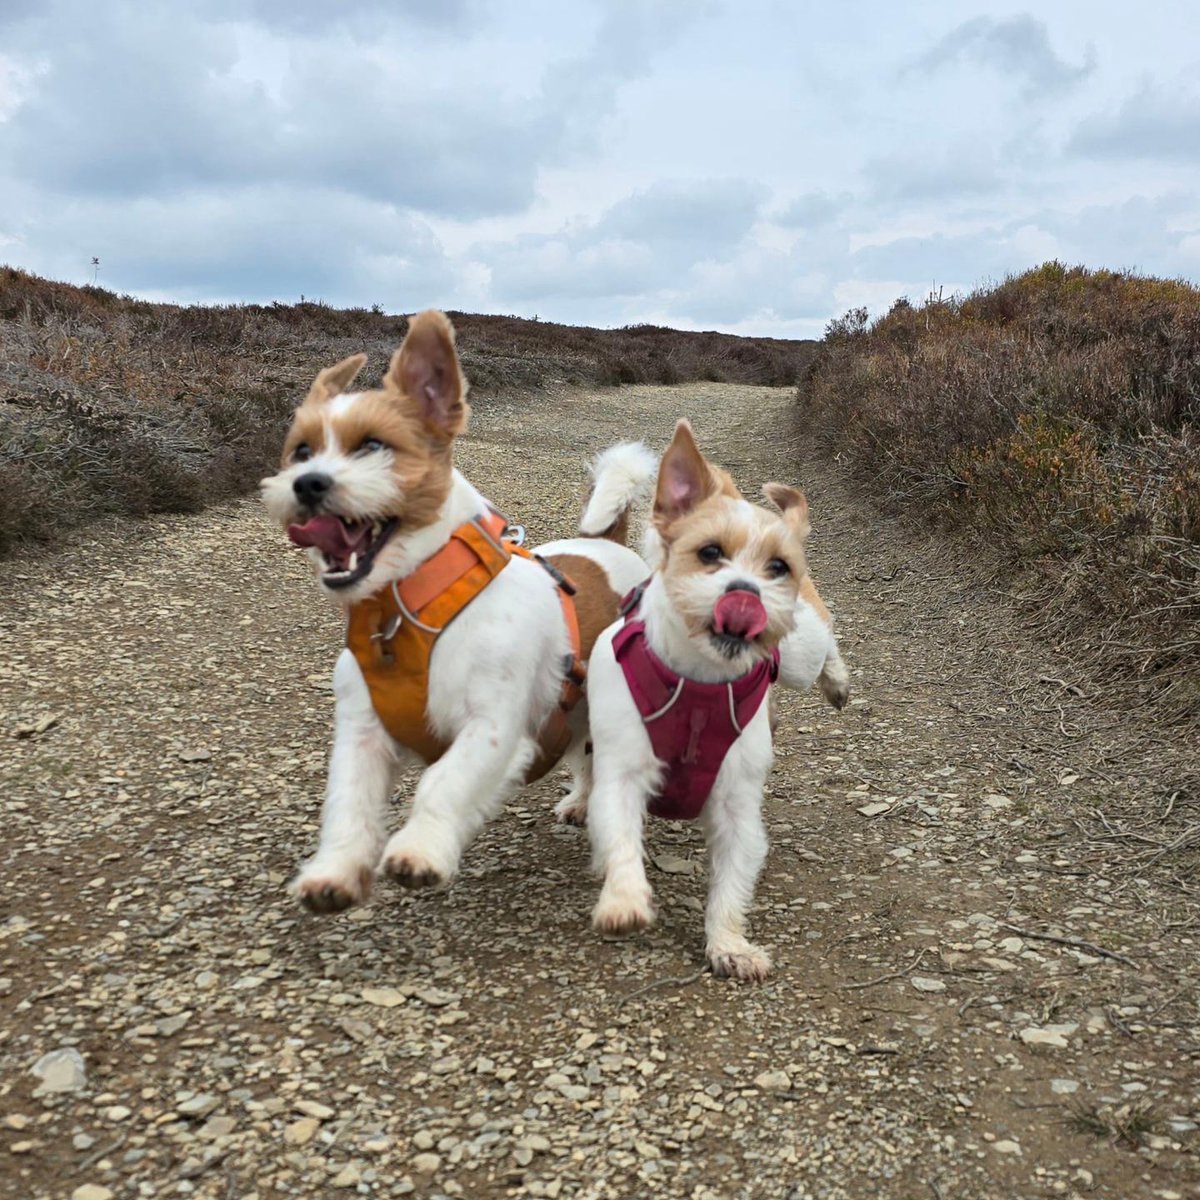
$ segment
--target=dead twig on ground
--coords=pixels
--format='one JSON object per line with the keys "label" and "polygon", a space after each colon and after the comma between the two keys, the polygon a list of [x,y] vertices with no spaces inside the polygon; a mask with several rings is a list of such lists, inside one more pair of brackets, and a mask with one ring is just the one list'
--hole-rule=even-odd
{"label": "dead twig on ground", "polygon": [[706,974],[708,969],[705,967],[686,977],[668,978],[654,981],[623,996],[618,1002],[618,1007],[622,1006],[636,998],[660,987],[673,986],[684,987],[696,982]]}
{"label": "dead twig on ground", "polygon": [[917,968],[927,953],[928,949],[922,949],[912,964],[901,970],[894,972],[866,981],[839,985],[839,990],[859,990],[867,988],[896,979],[902,978]]}
{"label": "dead twig on ground", "polygon": [[1020,936],[1084,950],[1095,955],[1117,961],[1132,967],[1137,965],[1133,960],[1121,954],[1111,951],[1085,940],[1041,933],[1015,926],[1007,922],[997,922],[1001,927]]}
{"label": "dead twig on ground", "polygon": [[111,1143],[93,1152],[80,1161],[76,1168],[77,1172],[81,1173],[89,1169],[98,1162],[117,1151],[125,1144],[126,1136],[122,1135]]}

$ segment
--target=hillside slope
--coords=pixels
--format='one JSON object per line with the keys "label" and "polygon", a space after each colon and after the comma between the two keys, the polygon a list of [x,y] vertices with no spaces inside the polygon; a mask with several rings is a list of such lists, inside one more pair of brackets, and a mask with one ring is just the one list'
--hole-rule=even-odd
{"label": "hillside slope", "polygon": [[[333,309],[320,303],[184,307],[136,300],[96,288],[55,283],[0,266],[0,552],[18,543],[49,538],[100,515],[193,510],[252,488],[278,453],[286,418],[319,368],[360,350],[371,355],[364,380],[378,380],[403,333],[405,318],[376,311]],[[602,331],[515,318],[453,313],[464,364],[476,401],[555,387],[697,380],[792,385],[812,356],[816,343],[682,332],[649,325]]]}

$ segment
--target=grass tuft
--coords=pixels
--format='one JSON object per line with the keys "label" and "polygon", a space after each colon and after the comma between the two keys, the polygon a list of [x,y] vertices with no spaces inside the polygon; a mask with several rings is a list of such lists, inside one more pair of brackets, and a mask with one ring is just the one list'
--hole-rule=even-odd
{"label": "grass tuft", "polygon": [[1136,1150],[1141,1147],[1149,1136],[1158,1133],[1162,1125],[1161,1116],[1150,1101],[1139,1101],[1114,1107],[1110,1105],[1088,1105],[1082,1102],[1075,1103],[1069,1110],[1065,1123],[1071,1131],[1089,1136],[1097,1140],[1104,1140]]}

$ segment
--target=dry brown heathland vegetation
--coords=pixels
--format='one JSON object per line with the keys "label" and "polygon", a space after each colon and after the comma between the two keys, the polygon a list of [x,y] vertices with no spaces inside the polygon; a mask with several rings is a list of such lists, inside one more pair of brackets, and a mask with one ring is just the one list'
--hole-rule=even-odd
{"label": "dry brown heathland vegetation", "polygon": [[[379,377],[404,331],[405,319],[373,310],[337,310],[321,303],[186,307],[140,301],[101,289],[56,283],[0,266],[0,550],[53,537],[101,515],[197,510],[209,503],[250,490],[277,456],[288,416],[318,368],[363,349],[372,357],[364,378]],[[649,325],[601,330],[512,318],[453,313],[466,370],[477,401],[557,385],[614,385],[639,382],[674,383],[695,380],[792,385],[814,350],[814,342],[740,338],[716,333],[686,333]]]}
{"label": "dry brown heathland vegetation", "polygon": [[826,446],[841,453],[896,505],[925,513],[989,543],[1015,571],[1010,590],[1021,590],[1044,612],[1046,629],[1114,675],[1146,685],[1180,715],[1200,715],[1200,292],[1185,283],[1050,263],[959,299],[932,298],[919,308],[902,301],[873,324],[860,309],[833,323],[798,392],[807,424]]}

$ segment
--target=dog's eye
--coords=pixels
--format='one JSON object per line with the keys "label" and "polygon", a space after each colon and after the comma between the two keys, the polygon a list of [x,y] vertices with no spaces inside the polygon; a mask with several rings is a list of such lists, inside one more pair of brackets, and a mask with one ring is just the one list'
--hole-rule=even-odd
{"label": "dog's eye", "polygon": [[312,451],[310,446],[305,443],[301,443],[292,451],[292,460],[299,462],[307,462],[312,456]]}
{"label": "dog's eye", "polygon": [[363,440],[359,445],[357,449],[357,453],[368,453],[382,450],[387,448],[386,444],[378,438],[368,437]]}
{"label": "dog's eye", "polygon": [[780,558],[773,558],[766,563],[766,571],[769,576],[776,579],[781,578],[791,573],[791,569],[788,563]]}
{"label": "dog's eye", "polygon": [[697,552],[697,556],[701,562],[707,565],[712,565],[718,563],[723,556],[721,547],[716,544],[709,544],[700,548]]}

